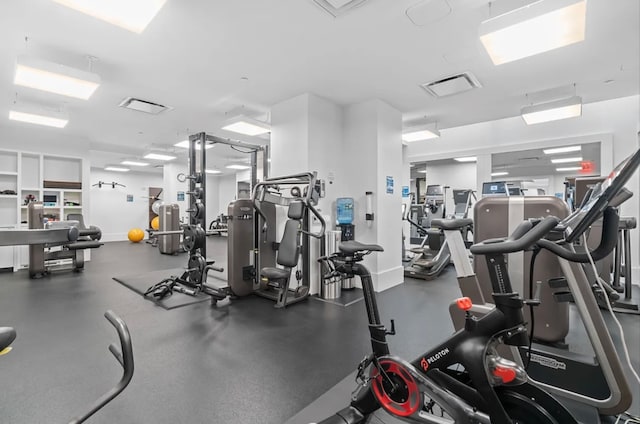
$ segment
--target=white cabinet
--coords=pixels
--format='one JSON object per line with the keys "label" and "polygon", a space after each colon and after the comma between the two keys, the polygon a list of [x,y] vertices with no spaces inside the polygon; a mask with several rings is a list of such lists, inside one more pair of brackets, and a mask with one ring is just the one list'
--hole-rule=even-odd
{"label": "white cabinet", "polygon": [[[89,191],[87,187],[88,176],[83,173],[84,164],[82,158],[78,158],[37,153],[0,150],[0,227],[27,228],[28,218],[28,202],[33,201],[42,201],[45,207],[45,217],[51,220],[64,220],[69,213],[84,213],[83,208],[87,201]],[[28,249],[24,247],[0,248],[0,268],[13,266],[14,269],[28,266]]]}

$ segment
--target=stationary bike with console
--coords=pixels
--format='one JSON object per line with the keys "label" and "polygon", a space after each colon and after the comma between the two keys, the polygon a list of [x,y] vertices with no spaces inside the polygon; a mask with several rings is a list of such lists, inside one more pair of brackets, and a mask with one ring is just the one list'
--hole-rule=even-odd
{"label": "stationary bike with console", "polygon": [[[465,327],[444,342],[410,362],[390,354],[386,336],[395,334],[394,321],[389,332],[381,322],[370,273],[361,263],[364,257],[374,251],[384,251],[379,245],[366,245],[355,242],[345,242],[340,247],[340,252],[322,259],[329,274],[357,275],[361,278],[371,337],[372,352],[359,364],[357,378],[359,387],[349,406],[324,420],[319,424],[354,424],[367,422],[368,417],[381,407],[390,414],[409,422],[430,423],[478,423],[511,424],[515,422],[531,424],[570,424],[576,422],[569,412],[552,397],[527,381],[527,375],[523,367],[502,357],[498,352],[501,344],[522,346],[527,344],[526,328],[522,311],[523,306],[536,300],[525,301],[515,292],[494,295],[495,309],[481,318],[466,313]],[[506,252],[527,249],[554,228],[559,222],[554,216],[541,221],[525,221],[511,238],[496,245]],[[466,297],[458,301],[460,309],[467,311],[473,306]],[[444,413],[434,415],[434,406]],[[462,371],[453,367],[462,366]]]}
{"label": "stationary bike with console", "polygon": [[[620,196],[625,197],[623,187],[640,164],[640,149],[618,166],[587,205],[561,222],[553,215],[543,219],[530,219],[521,223],[508,238],[488,240],[470,247],[473,254],[485,255],[490,271],[494,307],[477,318],[470,311],[473,306],[469,298],[458,299],[458,307],[465,311],[463,327],[445,342],[410,362],[390,355],[386,337],[395,333],[393,324],[390,332],[381,324],[370,274],[360,263],[364,256],[374,251],[382,251],[381,246],[344,243],[340,248],[340,252],[324,260],[329,272],[360,276],[364,292],[373,352],[359,364],[357,377],[360,387],[349,406],[319,424],[365,423],[372,413],[381,407],[392,415],[409,422],[432,423],[576,423],[575,418],[556,400],[541,388],[550,386],[530,380],[517,355],[512,362],[501,355],[509,355],[507,348],[522,348],[529,345],[522,309],[525,304],[532,306],[539,304],[538,295],[526,301],[513,291],[505,263],[505,254],[537,248],[549,249],[568,263],[584,262],[587,255],[573,251],[571,242],[579,237],[603,214],[609,223],[618,215],[613,207],[620,203]],[[603,237],[600,246],[590,253],[594,259],[610,251],[615,244],[615,237]],[[433,415],[435,404],[444,414]],[[461,371],[454,366],[463,366]]]}

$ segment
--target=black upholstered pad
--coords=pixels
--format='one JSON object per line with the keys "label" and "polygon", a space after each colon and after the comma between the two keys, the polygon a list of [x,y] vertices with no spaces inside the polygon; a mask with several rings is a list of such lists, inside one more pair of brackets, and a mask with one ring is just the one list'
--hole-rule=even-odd
{"label": "black upholstered pad", "polygon": [[347,241],[340,244],[339,248],[341,252],[348,254],[352,254],[356,252],[365,251],[385,251],[381,246],[373,244],[365,244],[355,241]]}
{"label": "black upholstered pad", "polygon": [[285,269],[270,267],[266,267],[261,270],[261,277],[265,277],[271,280],[284,279],[288,279],[292,271]]}
{"label": "black upholstered pad", "polygon": [[79,241],[73,243],[67,244],[64,246],[70,250],[87,249],[100,248],[103,244],[105,244],[97,241]]}
{"label": "black upholstered pad", "polygon": [[431,226],[436,228],[440,228],[446,230],[451,230],[460,229],[473,224],[473,220],[466,218],[459,219],[433,219],[431,222]]}

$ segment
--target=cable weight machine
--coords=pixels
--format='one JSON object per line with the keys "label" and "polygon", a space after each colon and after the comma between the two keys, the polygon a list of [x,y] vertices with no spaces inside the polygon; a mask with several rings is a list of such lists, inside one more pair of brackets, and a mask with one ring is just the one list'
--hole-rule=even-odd
{"label": "cable weight machine", "polygon": [[[251,186],[257,185],[259,169],[263,174],[262,179],[266,178],[267,162],[267,147],[219,137],[202,132],[189,136],[188,175],[179,174],[177,178],[181,182],[189,181],[188,195],[190,200],[189,207],[186,211],[189,213],[189,223],[183,226],[181,230],[171,231],[156,231],[152,234],[160,235],[183,234],[183,245],[189,256],[186,269],[180,277],[172,276],[152,286],[146,291],[145,296],[152,296],[161,299],[175,292],[196,296],[202,293],[211,296],[213,303],[235,294],[230,286],[219,288],[207,284],[207,276],[210,271],[224,272],[223,268],[214,265],[215,261],[207,259],[206,238],[206,150],[205,145],[223,144],[241,152],[251,154]],[[258,152],[262,152],[262,163],[258,163]]]}

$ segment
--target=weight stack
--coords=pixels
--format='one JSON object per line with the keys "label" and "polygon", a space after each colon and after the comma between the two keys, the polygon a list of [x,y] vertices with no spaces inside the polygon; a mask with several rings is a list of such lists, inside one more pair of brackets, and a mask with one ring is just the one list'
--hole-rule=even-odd
{"label": "weight stack", "polygon": [[[159,207],[159,232],[168,231],[175,231],[180,230],[179,215],[179,206],[176,204],[166,204]],[[180,238],[180,234],[172,234],[170,235],[158,235],[158,245],[160,253],[172,255],[176,254],[179,250]]]}

